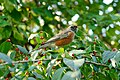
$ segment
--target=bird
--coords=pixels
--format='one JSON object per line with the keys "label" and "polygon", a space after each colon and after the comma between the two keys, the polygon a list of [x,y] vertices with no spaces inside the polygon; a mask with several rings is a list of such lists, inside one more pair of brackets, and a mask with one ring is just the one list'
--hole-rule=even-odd
{"label": "bird", "polygon": [[50,46],[52,45],[50,44],[55,44],[53,45],[60,47],[60,46],[64,46],[71,43],[73,40],[75,36],[75,32],[77,31],[77,26],[71,26],[66,29],[57,34],[51,38],[39,47],[39,49],[46,48]]}

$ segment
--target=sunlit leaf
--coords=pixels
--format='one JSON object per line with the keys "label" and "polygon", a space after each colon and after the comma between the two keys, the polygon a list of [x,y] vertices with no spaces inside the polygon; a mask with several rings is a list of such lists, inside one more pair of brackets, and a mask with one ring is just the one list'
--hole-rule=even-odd
{"label": "sunlit leaf", "polygon": [[64,69],[65,71],[66,67],[62,67],[62,68],[57,69],[53,75],[52,78],[52,80],[61,80],[61,77]]}
{"label": "sunlit leaf", "polygon": [[[14,8],[10,14],[12,18],[16,21],[20,21],[22,18],[22,16],[20,12],[15,9]],[[19,16],[18,17],[18,15],[19,15]]]}
{"label": "sunlit leaf", "polygon": [[66,73],[65,74],[62,78],[61,80],[73,80],[80,79],[81,75],[80,71],[79,70],[77,71],[72,71],[74,72],[70,71],[69,71]]}
{"label": "sunlit leaf", "polygon": [[35,66],[31,66],[27,69],[30,71],[31,71],[37,67]]}
{"label": "sunlit leaf", "polygon": [[102,55],[102,59],[103,63],[106,63],[109,59],[113,58],[116,54],[116,52],[106,51],[104,51]]}
{"label": "sunlit leaf", "polygon": [[84,64],[85,60],[84,58],[82,59],[72,60],[65,58],[64,57],[63,62],[72,70],[78,70],[80,66],[82,66]]}
{"label": "sunlit leaf", "polygon": [[10,54],[10,58],[13,59],[15,58],[16,54],[15,50],[14,52],[13,50]]}
{"label": "sunlit leaf", "polygon": [[36,80],[36,79],[32,77],[28,77],[28,80]]}
{"label": "sunlit leaf", "polygon": [[19,48],[19,50],[25,54],[28,54],[28,51],[23,47],[19,45],[15,45]]}
{"label": "sunlit leaf", "polygon": [[23,35],[22,34],[18,32],[16,28],[14,28],[13,33],[14,38],[21,41],[23,40]]}
{"label": "sunlit leaf", "polygon": [[43,76],[42,75],[37,73],[38,72],[33,72],[33,73],[37,78],[42,79],[43,79]]}
{"label": "sunlit leaf", "polygon": [[1,59],[9,63],[9,64],[13,62],[12,61],[10,58],[11,57],[9,57],[3,53],[0,52],[0,59]]}
{"label": "sunlit leaf", "polygon": [[56,60],[57,59],[54,59],[50,61],[47,67],[47,75],[50,76],[52,68],[55,64]]}
{"label": "sunlit leaf", "polygon": [[115,68],[117,64],[117,67],[119,65],[120,57],[120,51],[115,52],[117,51],[113,52],[115,53],[115,55],[111,60],[113,68],[114,66]]}
{"label": "sunlit leaf", "polygon": [[72,56],[72,54],[81,55],[86,53],[86,51],[84,50],[73,50],[68,53]]}
{"label": "sunlit leaf", "polygon": [[10,50],[12,46],[10,42],[5,42],[7,41],[3,42],[0,46],[0,52],[6,53]]}

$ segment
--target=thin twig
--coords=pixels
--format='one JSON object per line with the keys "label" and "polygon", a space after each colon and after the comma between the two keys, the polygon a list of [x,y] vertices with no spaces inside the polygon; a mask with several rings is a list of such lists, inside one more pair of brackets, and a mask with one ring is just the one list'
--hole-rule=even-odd
{"label": "thin twig", "polygon": [[[39,59],[35,60],[29,60],[17,61],[13,61],[12,64],[24,63],[29,62],[34,62],[43,61],[54,60],[52,59],[48,59],[40,60],[42,59]],[[91,61],[85,61],[86,64],[91,64],[101,66],[110,68],[109,67],[109,66],[105,64],[93,62]],[[0,64],[1,65],[5,65],[10,63],[7,62],[5,63]],[[116,68],[112,67],[114,69],[116,69],[120,71],[120,68]],[[62,60],[62,58],[58,58],[57,60]]]}
{"label": "thin twig", "polygon": [[108,67],[108,65],[99,63],[94,62],[90,61],[85,61],[85,63],[92,64],[100,66]]}
{"label": "thin twig", "polygon": [[[105,64],[93,62],[91,61],[85,61],[85,63],[90,64],[92,64],[105,67],[109,68],[109,66]],[[120,71],[120,68],[116,68],[112,67],[112,69],[116,69]]]}
{"label": "thin twig", "polygon": [[[42,59],[39,59],[35,60],[29,60],[17,61],[13,61],[12,64],[24,63],[29,62],[34,62],[43,61],[54,60],[52,59],[48,59],[40,60]],[[6,62],[1,64],[0,65],[4,65],[9,64],[11,63]],[[61,60],[63,58],[59,58],[56,60]]]}

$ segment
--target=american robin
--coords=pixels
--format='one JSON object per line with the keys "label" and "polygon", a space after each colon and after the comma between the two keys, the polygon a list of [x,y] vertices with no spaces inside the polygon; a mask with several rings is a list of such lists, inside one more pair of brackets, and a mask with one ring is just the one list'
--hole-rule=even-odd
{"label": "american robin", "polygon": [[51,43],[55,44],[55,46],[63,46],[68,44],[71,43],[74,38],[76,30],[77,30],[77,26],[71,26],[69,27],[65,30],[63,31],[51,38],[49,40],[39,47],[39,49],[44,48],[51,46]]}

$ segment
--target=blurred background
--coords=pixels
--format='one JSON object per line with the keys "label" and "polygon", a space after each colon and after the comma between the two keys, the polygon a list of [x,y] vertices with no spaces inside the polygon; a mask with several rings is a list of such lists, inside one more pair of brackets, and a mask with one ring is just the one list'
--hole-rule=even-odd
{"label": "blurred background", "polygon": [[[80,42],[82,44],[86,43],[84,41],[92,42],[93,38],[95,37],[99,39],[106,45],[110,48],[120,48],[120,1],[118,0],[0,0],[0,43],[2,46],[2,43],[8,39],[10,39],[13,44],[18,44],[30,49],[32,49],[27,46],[31,46],[34,49],[37,44],[39,45],[53,36],[60,31],[69,26],[73,25],[77,25],[79,29],[77,33],[77,37],[75,38],[77,42],[76,43]],[[88,44],[84,45],[80,45],[79,47],[82,47],[90,45]]]}

